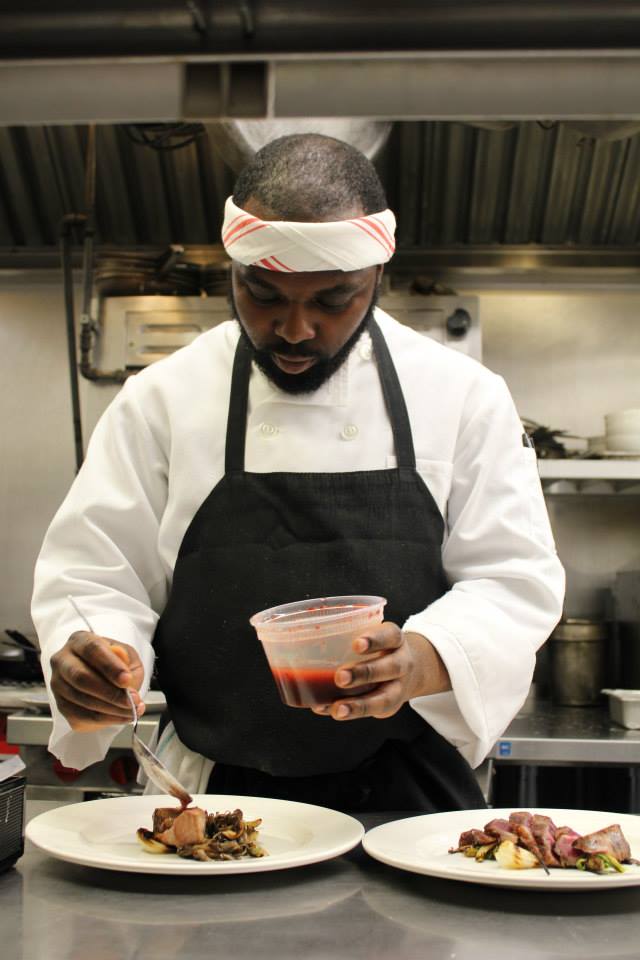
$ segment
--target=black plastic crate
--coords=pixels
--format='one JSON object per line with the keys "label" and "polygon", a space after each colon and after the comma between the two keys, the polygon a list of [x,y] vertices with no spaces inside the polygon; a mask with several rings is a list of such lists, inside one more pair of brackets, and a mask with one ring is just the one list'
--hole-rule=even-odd
{"label": "black plastic crate", "polygon": [[22,775],[16,775],[0,783],[0,872],[7,870],[14,865],[24,852],[24,818],[26,778]]}

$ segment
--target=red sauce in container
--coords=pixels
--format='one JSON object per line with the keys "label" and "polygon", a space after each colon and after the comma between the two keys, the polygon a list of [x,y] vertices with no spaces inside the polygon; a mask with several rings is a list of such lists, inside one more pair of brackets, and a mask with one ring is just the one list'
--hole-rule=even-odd
{"label": "red sauce in container", "polygon": [[282,700],[289,706],[310,707],[330,703],[336,700],[351,697],[370,691],[375,685],[369,684],[347,689],[338,687],[334,682],[335,668],[308,668],[272,667],[272,673]]}

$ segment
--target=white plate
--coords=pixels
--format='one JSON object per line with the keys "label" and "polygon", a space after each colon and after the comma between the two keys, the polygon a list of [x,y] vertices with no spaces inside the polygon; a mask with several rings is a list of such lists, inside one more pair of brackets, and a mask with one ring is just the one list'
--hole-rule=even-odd
{"label": "white plate", "polygon": [[[460,854],[448,854],[449,848],[457,846],[459,836],[464,830],[483,827],[490,819],[509,817],[510,809],[491,809],[448,812],[409,818],[384,824],[366,833],[362,846],[372,857],[392,866],[412,872],[473,883],[526,889],[582,891],[640,885],[640,866],[627,865],[624,873],[600,875],[572,869],[551,869],[547,876],[542,869],[510,870],[499,867],[495,861],[477,862]],[[640,818],[632,815],[597,811],[546,809],[534,808],[531,812],[550,816],[557,826],[568,825],[583,835],[616,823],[620,825],[631,847],[631,853],[640,859]]]}
{"label": "white plate", "polygon": [[184,859],[172,854],[155,855],[146,852],[135,838],[138,827],[151,828],[154,808],[161,806],[175,806],[175,800],[161,794],[90,801],[58,807],[33,818],[26,827],[26,837],[38,847],[52,856],[78,864],[105,869],[140,873],[186,875],[253,873],[302,866],[333,858],[355,847],[362,838],[365,828],[354,818],[330,809],[307,804],[267,798],[219,795],[195,795],[194,804],[211,812],[241,809],[246,819],[262,818],[260,841],[269,852],[269,856],[220,862],[202,862]]}

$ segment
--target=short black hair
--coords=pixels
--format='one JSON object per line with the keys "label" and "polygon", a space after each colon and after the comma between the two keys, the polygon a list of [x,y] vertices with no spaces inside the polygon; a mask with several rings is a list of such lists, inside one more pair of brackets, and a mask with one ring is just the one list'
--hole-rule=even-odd
{"label": "short black hair", "polygon": [[362,152],[343,141],[317,133],[305,133],[279,137],[261,148],[239,175],[233,194],[235,204],[241,207],[252,197],[269,209],[272,219],[312,222],[318,220],[342,219],[345,211],[355,206],[361,206],[364,215],[380,212],[388,207],[385,192],[374,166]]}

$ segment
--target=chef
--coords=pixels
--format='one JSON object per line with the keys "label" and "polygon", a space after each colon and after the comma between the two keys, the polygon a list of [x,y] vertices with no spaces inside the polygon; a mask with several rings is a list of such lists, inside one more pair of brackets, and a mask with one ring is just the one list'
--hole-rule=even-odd
{"label": "chef", "polygon": [[[395,221],[374,168],[360,152],[343,142],[311,133],[274,140],[255,155],[227,201],[221,239],[231,259],[231,318],[127,381],[94,430],[84,464],[46,534],[36,567],[33,608],[54,722],[49,748],[67,766],[82,768],[101,759],[130,715],[125,691],[132,688],[140,714],[155,663],[169,709],[156,750],[189,791],[283,797],[349,810],[449,810],[484,805],[473,772],[527,697],[537,650],[560,618],[565,579],[553,543],[532,451],[503,380],[480,364],[403,326],[376,306],[383,266],[393,255]],[[258,610],[300,598],[375,593],[387,598],[386,620],[353,642],[353,657],[335,671],[341,699],[312,710],[283,706],[248,618]],[[66,598],[73,595],[96,633],[89,633]],[[349,696],[361,684],[375,684],[370,693]],[[379,654],[365,663],[355,662],[363,652]]]}

